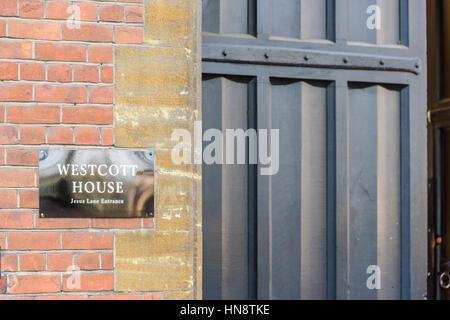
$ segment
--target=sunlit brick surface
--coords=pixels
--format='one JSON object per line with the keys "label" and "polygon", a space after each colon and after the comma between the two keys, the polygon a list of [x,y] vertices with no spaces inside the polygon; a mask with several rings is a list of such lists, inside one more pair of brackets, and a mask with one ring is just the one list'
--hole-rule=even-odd
{"label": "sunlit brick surface", "polygon": [[[123,293],[115,292],[114,266],[114,240],[117,232],[124,230],[154,230],[153,219],[110,220],[84,219],[43,219],[39,218],[38,179],[38,148],[57,147],[114,147],[114,122],[113,118],[115,83],[115,52],[118,45],[140,45],[143,41],[144,0],[77,1],[1,0],[0,7],[0,236],[2,279],[0,283],[0,299],[162,299],[162,294],[153,292]],[[79,28],[71,28],[69,6],[73,3],[80,7]],[[79,284],[75,288],[70,285],[71,265],[79,267]]]}

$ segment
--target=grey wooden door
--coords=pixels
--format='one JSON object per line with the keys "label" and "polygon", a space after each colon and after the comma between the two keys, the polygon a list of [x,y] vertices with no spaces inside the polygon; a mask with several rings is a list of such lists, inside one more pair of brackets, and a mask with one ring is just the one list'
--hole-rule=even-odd
{"label": "grey wooden door", "polygon": [[[426,43],[425,0],[203,0],[203,128],[280,129],[280,170],[273,176],[260,176],[260,166],[203,166],[203,297],[209,299],[422,299],[426,293],[427,262],[426,159]],[[370,280],[373,270],[379,270],[379,286],[374,289]],[[376,26],[374,12],[379,14],[380,24]]]}

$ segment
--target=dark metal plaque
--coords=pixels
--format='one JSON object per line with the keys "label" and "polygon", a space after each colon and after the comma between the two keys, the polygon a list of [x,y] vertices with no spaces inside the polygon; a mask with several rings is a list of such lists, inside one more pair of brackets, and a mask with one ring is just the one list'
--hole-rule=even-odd
{"label": "dark metal plaque", "polygon": [[87,149],[83,150],[39,150],[39,191],[40,217],[45,218],[123,218],[152,217],[154,210],[154,153],[149,151],[112,150],[103,149]]}

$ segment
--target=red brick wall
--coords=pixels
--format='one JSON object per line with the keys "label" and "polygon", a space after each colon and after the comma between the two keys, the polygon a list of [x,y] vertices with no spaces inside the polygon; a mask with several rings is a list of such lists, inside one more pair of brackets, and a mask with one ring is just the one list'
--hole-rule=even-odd
{"label": "red brick wall", "polygon": [[[38,151],[39,147],[72,146],[89,146],[110,147],[114,145],[114,54],[116,45],[139,44],[143,42],[143,0],[116,0],[54,1],[32,0],[0,0],[0,236],[1,260],[0,299],[28,298],[33,299],[102,299],[128,298],[135,299],[160,299],[162,294],[149,292],[133,293],[115,293],[114,288],[114,235],[121,230],[154,229],[153,219],[112,220],[98,219],[40,219],[38,208]],[[67,8],[72,2],[80,8],[80,29],[69,29],[67,22],[68,17]],[[66,270],[72,265],[79,267],[79,287],[74,289],[67,285],[74,273]]]}

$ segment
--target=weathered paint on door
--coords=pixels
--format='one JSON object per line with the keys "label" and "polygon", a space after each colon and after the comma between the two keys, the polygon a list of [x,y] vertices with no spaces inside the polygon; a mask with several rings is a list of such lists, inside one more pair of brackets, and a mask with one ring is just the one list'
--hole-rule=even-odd
{"label": "weathered paint on door", "polygon": [[[422,299],[426,293],[427,261],[426,168],[426,44],[425,1],[419,0],[203,0],[203,128],[280,129],[280,170],[276,176],[260,176],[259,169],[251,166],[203,166],[203,203],[204,263],[203,293],[205,299]],[[380,266],[381,286],[380,290],[370,290],[367,285],[369,266]],[[374,4],[379,11],[381,24],[379,30],[368,28],[368,8]]]}

